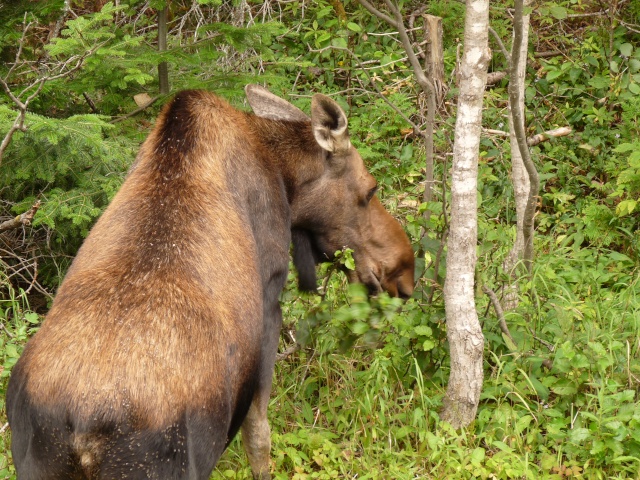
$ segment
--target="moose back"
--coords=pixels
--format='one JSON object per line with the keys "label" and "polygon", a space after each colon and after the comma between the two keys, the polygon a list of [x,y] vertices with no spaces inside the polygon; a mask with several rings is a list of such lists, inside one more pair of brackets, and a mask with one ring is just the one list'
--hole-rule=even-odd
{"label": "moose back", "polygon": [[207,479],[224,449],[240,428],[254,478],[269,478],[270,433],[266,414],[281,323],[278,298],[287,277],[290,242],[294,241],[294,260],[301,289],[316,289],[315,264],[347,246],[353,249],[356,268],[349,280],[364,283],[373,294],[385,289],[393,295],[409,296],[413,288],[413,253],[405,233],[374,196],[378,186],[349,140],[346,116],[337,103],[322,94],[313,96],[310,116],[261,87],[253,85],[245,89],[254,114],[241,112],[210,92],[182,91],[164,108],[120,190],[87,237],[61,285],[51,309],[40,330],[30,340],[12,373],[7,394],[7,411],[12,433],[13,460],[20,480],[65,479]]}

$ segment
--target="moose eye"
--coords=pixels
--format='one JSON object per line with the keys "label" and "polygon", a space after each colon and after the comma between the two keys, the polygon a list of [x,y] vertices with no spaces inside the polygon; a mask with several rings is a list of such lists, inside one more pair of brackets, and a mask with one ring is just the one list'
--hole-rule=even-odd
{"label": "moose eye", "polygon": [[378,189],[378,184],[371,189],[369,191],[366,198],[368,203],[371,200],[377,191]]}

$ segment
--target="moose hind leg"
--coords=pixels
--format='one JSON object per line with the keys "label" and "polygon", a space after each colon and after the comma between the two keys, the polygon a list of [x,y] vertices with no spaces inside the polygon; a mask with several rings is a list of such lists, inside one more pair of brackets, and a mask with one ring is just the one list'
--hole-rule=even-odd
{"label": "moose hind leg", "polygon": [[247,415],[244,420],[242,426],[242,439],[244,448],[249,460],[254,480],[267,480],[271,478],[269,471],[269,465],[271,441],[270,436],[270,429],[267,418],[267,413],[268,397],[262,401],[262,396],[258,394],[252,403]]}

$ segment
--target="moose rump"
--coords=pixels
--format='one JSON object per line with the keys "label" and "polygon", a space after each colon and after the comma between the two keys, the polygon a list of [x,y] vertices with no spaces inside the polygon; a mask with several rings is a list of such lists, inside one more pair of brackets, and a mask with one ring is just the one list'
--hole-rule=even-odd
{"label": "moose rump", "polygon": [[[256,115],[241,112],[210,92],[182,91],[165,107],[117,195],[91,231],[77,255],[40,330],[31,338],[13,371],[7,393],[7,411],[12,433],[12,453],[19,479],[207,479],[224,449],[240,428],[254,478],[269,478],[270,434],[266,416],[281,321],[278,296],[286,281],[292,229],[298,233],[296,266],[301,273],[301,283],[313,288],[310,277],[315,256],[329,257],[344,245],[352,247],[359,269],[352,280],[366,283],[372,291],[380,291],[386,263],[374,257],[393,248],[372,248],[370,203],[376,184],[347,138],[345,115],[336,103],[324,96],[314,96],[311,119],[291,104],[257,86],[248,86],[247,95]],[[402,256],[412,255],[405,235],[399,244]],[[324,207],[308,199],[323,197],[328,201]],[[384,209],[373,214],[395,222]]]}

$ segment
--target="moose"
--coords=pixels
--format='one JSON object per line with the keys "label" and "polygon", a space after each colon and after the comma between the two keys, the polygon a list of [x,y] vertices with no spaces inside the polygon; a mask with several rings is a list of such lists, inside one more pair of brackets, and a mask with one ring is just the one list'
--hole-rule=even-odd
{"label": "moose", "polygon": [[365,284],[372,295],[385,290],[396,296],[410,297],[413,287],[414,255],[406,233],[375,196],[377,184],[350,141],[345,113],[333,99],[318,93],[312,97],[310,118],[296,107],[257,84],[244,89],[253,113],[240,111],[210,91],[181,91],[164,107],[120,189],[85,240],[60,287],[43,325],[27,344],[12,373],[5,403],[12,434],[13,460],[20,480],[208,479],[221,454],[240,428],[254,479],[269,479],[270,432],[267,411],[282,319],[278,298],[287,278],[291,243],[300,290],[316,290],[315,264],[328,259],[345,246],[352,249],[356,266],[348,280]]}

